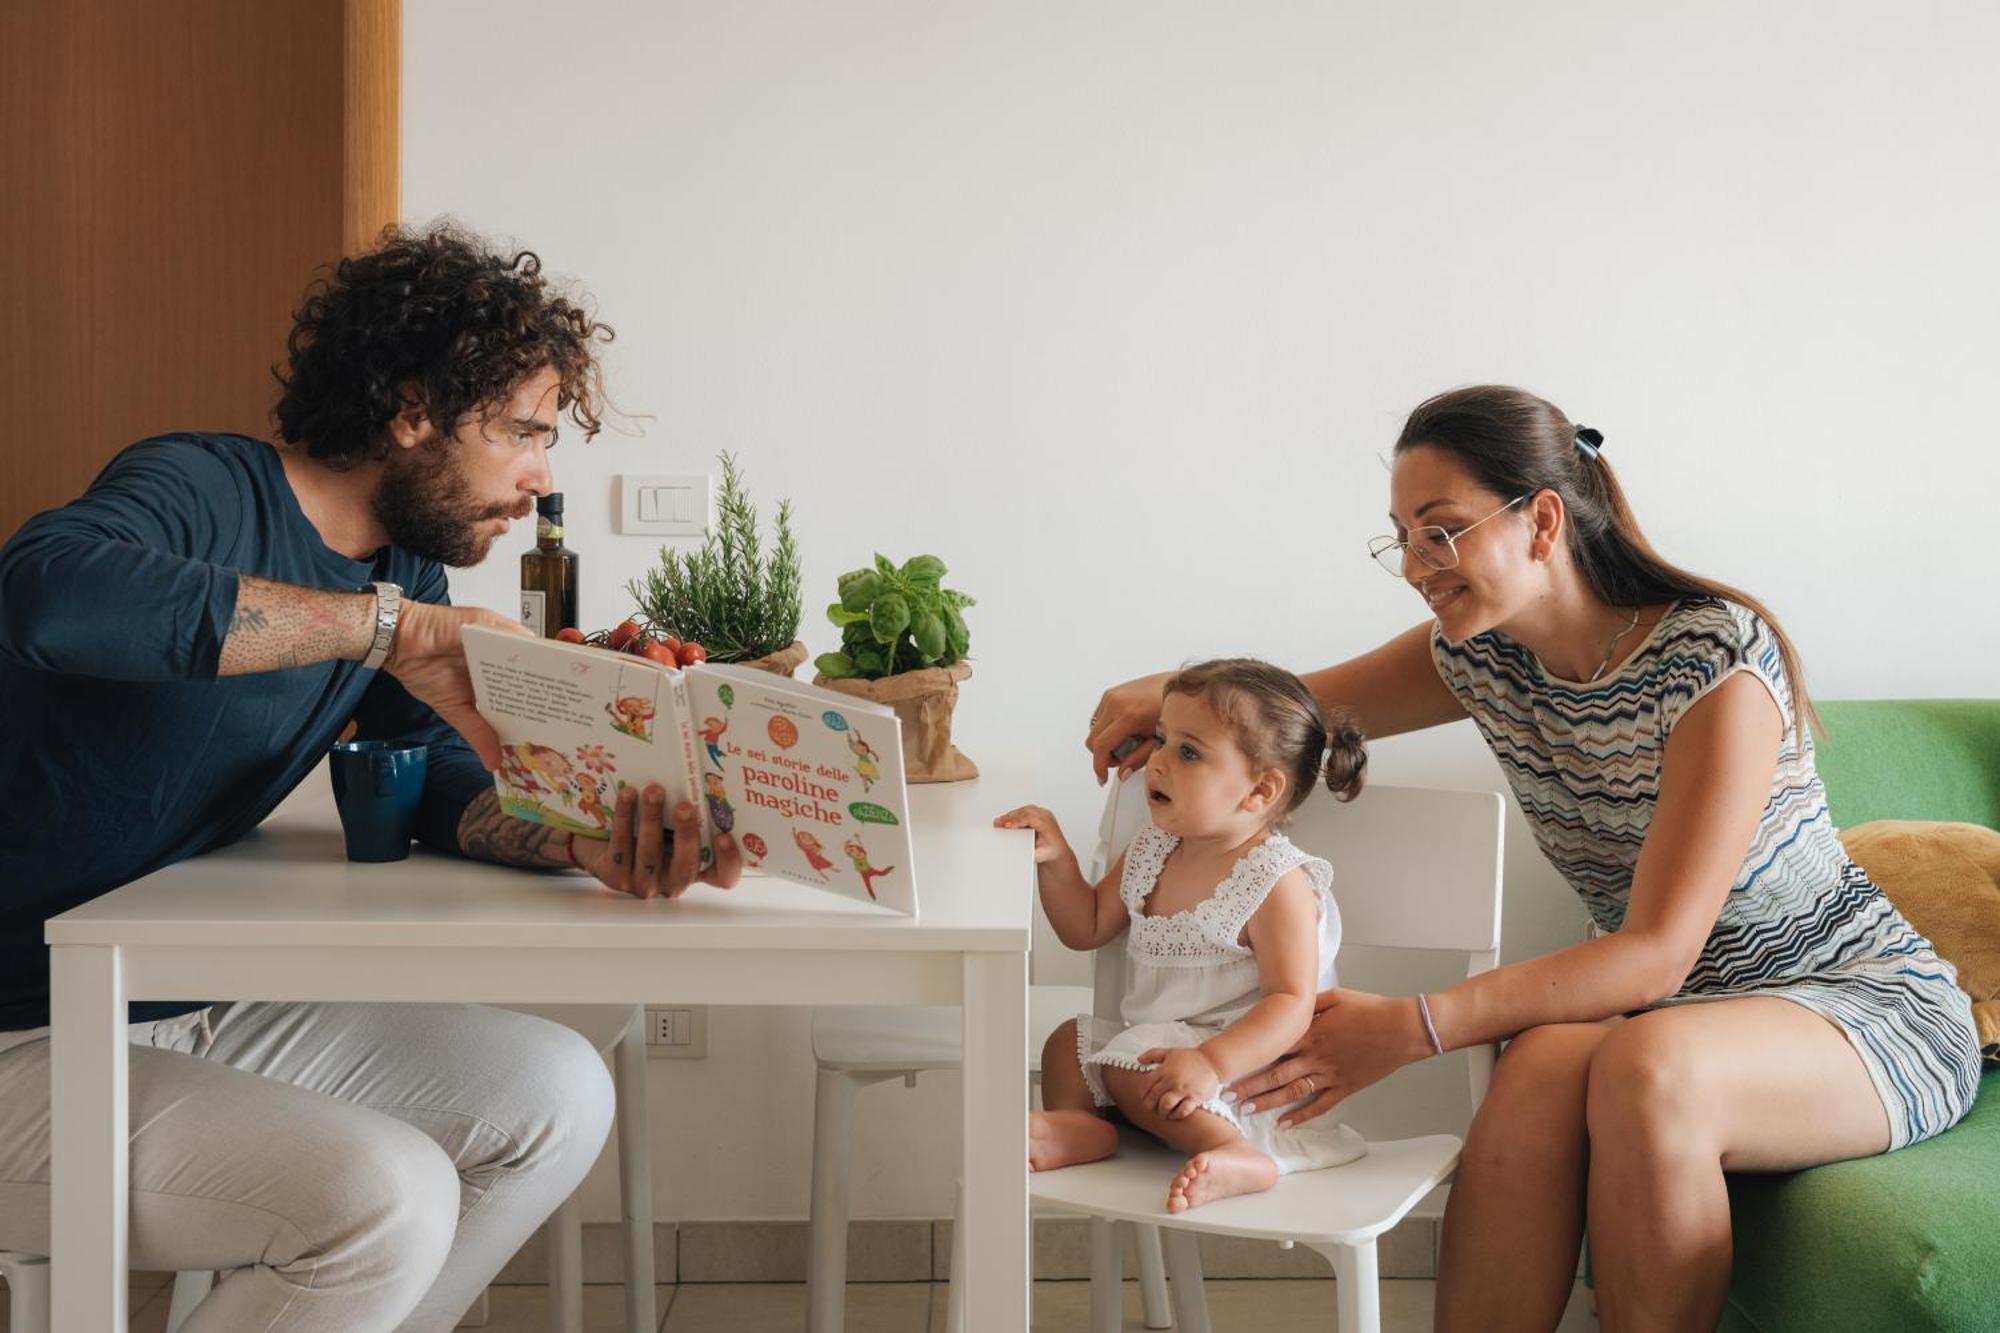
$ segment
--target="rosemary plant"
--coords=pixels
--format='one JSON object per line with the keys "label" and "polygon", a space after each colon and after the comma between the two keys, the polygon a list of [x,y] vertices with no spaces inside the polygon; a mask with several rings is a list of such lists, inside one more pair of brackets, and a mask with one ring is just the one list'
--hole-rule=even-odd
{"label": "rosemary plant", "polygon": [[757,509],[744,491],[734,454],[722,452],[718,523],[706,531],[701,549],[686,554],[663,546],[657,567],[628,584],[628,590],[655,631],[702,644],[714,662],[737,662],[762,657],[791,645],[797,637],[802,611],[799,555],[790,526],[790,500],[781,501],[776,514],[776,547],[766,558],[759,538]]}

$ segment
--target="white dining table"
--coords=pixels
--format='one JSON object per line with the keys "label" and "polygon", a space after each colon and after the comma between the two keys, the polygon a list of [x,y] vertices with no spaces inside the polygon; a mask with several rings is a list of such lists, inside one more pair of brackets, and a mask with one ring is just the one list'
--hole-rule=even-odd
{"label": "white dining table", "polygon": [[962,1006],[964,1033],[962,1185],[965,1307],[971,1329],[1017,1332],[1028,1324],[1027,993],[1034,874],[1029,833],[992,829],[993,815],[1033,797],[1025,766],[966,782],[912,787],[910,808],[920,912],[908,918],[825,891],[751,873],[731,892],[698,885],[680,899],[642,901],[607,891],[579,872],[532,873],[416,850],[404,862],[348,863],[324,770],[311,775],[256,831],[237,843],[159,871],[51,919],[53,1063],[53,1325],[65,1333],[126,1330],[128,1241],[127,1001],[192,999],[293,1001]]}

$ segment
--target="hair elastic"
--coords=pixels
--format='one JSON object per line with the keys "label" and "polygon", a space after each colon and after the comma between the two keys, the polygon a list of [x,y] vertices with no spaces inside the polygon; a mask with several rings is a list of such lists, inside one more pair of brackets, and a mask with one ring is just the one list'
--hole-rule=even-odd
{"label": "hair elastic", "polygon": [[1429,1040],[1435,1054],[1442,1055],[1445,1050],[1433,1021],[1426,994],[1419,991],[1417,997],[1421,1017]]}
{"label": "hair elastic", "polygon": [[1576,447],[1594,462],[1601,456],[1603,439],[1602,433],[1586,426],[1577,426],[1574,440]]}

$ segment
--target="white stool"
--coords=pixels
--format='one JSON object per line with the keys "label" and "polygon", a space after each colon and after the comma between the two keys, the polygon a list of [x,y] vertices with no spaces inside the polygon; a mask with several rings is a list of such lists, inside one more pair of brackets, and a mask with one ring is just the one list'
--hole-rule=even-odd
{"label": "white stool", "polygon": [[[962,1012],[954,1008],[887,1008],[829,1006],[814,1010],[812,1035],[817,1071],[813,1136],[808,1275],[808,1333],[841,1333],[844,1327],[850,1142],[854,1100],[859,1089],[898,1078],[912,1087],[919,1073],[962,1065]],[[1030,1076],[1039,1080],[1041,1049],[1048,1035],[1063,1022],[1093,1008],[1092,988],[1035,984],[1029,991]],[[1135,1228],[1145,1327],[1164,1330],[1172,1324],[1159,1229],[1148,1225]],[[1097,1243],[1119,1265],[1115,1239],[1108,1227]],[[962,1231],[955,1226],[951,1272],[960,1272]],[[946,1327],[956,1331],[958,1283],[952,1283],[952,1308]]]}
{"label": "white stool", "polygon": [[10,1327],[15,1333],[48,1333],[50,1326],[50,1284],[48,1260],[46,1256],[0,1251],[0,1278],[4,1278],[9,1293]]}
{"label": "white stool", "polygon": [[[653,1205],[648,1132],[646,1022],[644,1006],[555,1005],[505,1007],[544,1018],[579,1032],[612,1061],[617,1093],[617,1133],[624,1251],[626,1333],[655,1333],[659,1322],[656,1308]],[[552,1333],[583,1333],[582,1218],[574,1194],[550,1218],[546,1228]]]}

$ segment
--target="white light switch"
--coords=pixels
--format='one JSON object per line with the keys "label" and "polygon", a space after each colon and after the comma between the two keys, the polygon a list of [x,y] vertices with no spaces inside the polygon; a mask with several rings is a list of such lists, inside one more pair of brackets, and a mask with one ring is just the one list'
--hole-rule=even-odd
{"label": "white light switch", "polygon": [[618,479],[618,510],[616,531],[622,534],[666,536],[700,536],[710,524],[712,478],[706,474],[663,475],[621,474]]}

